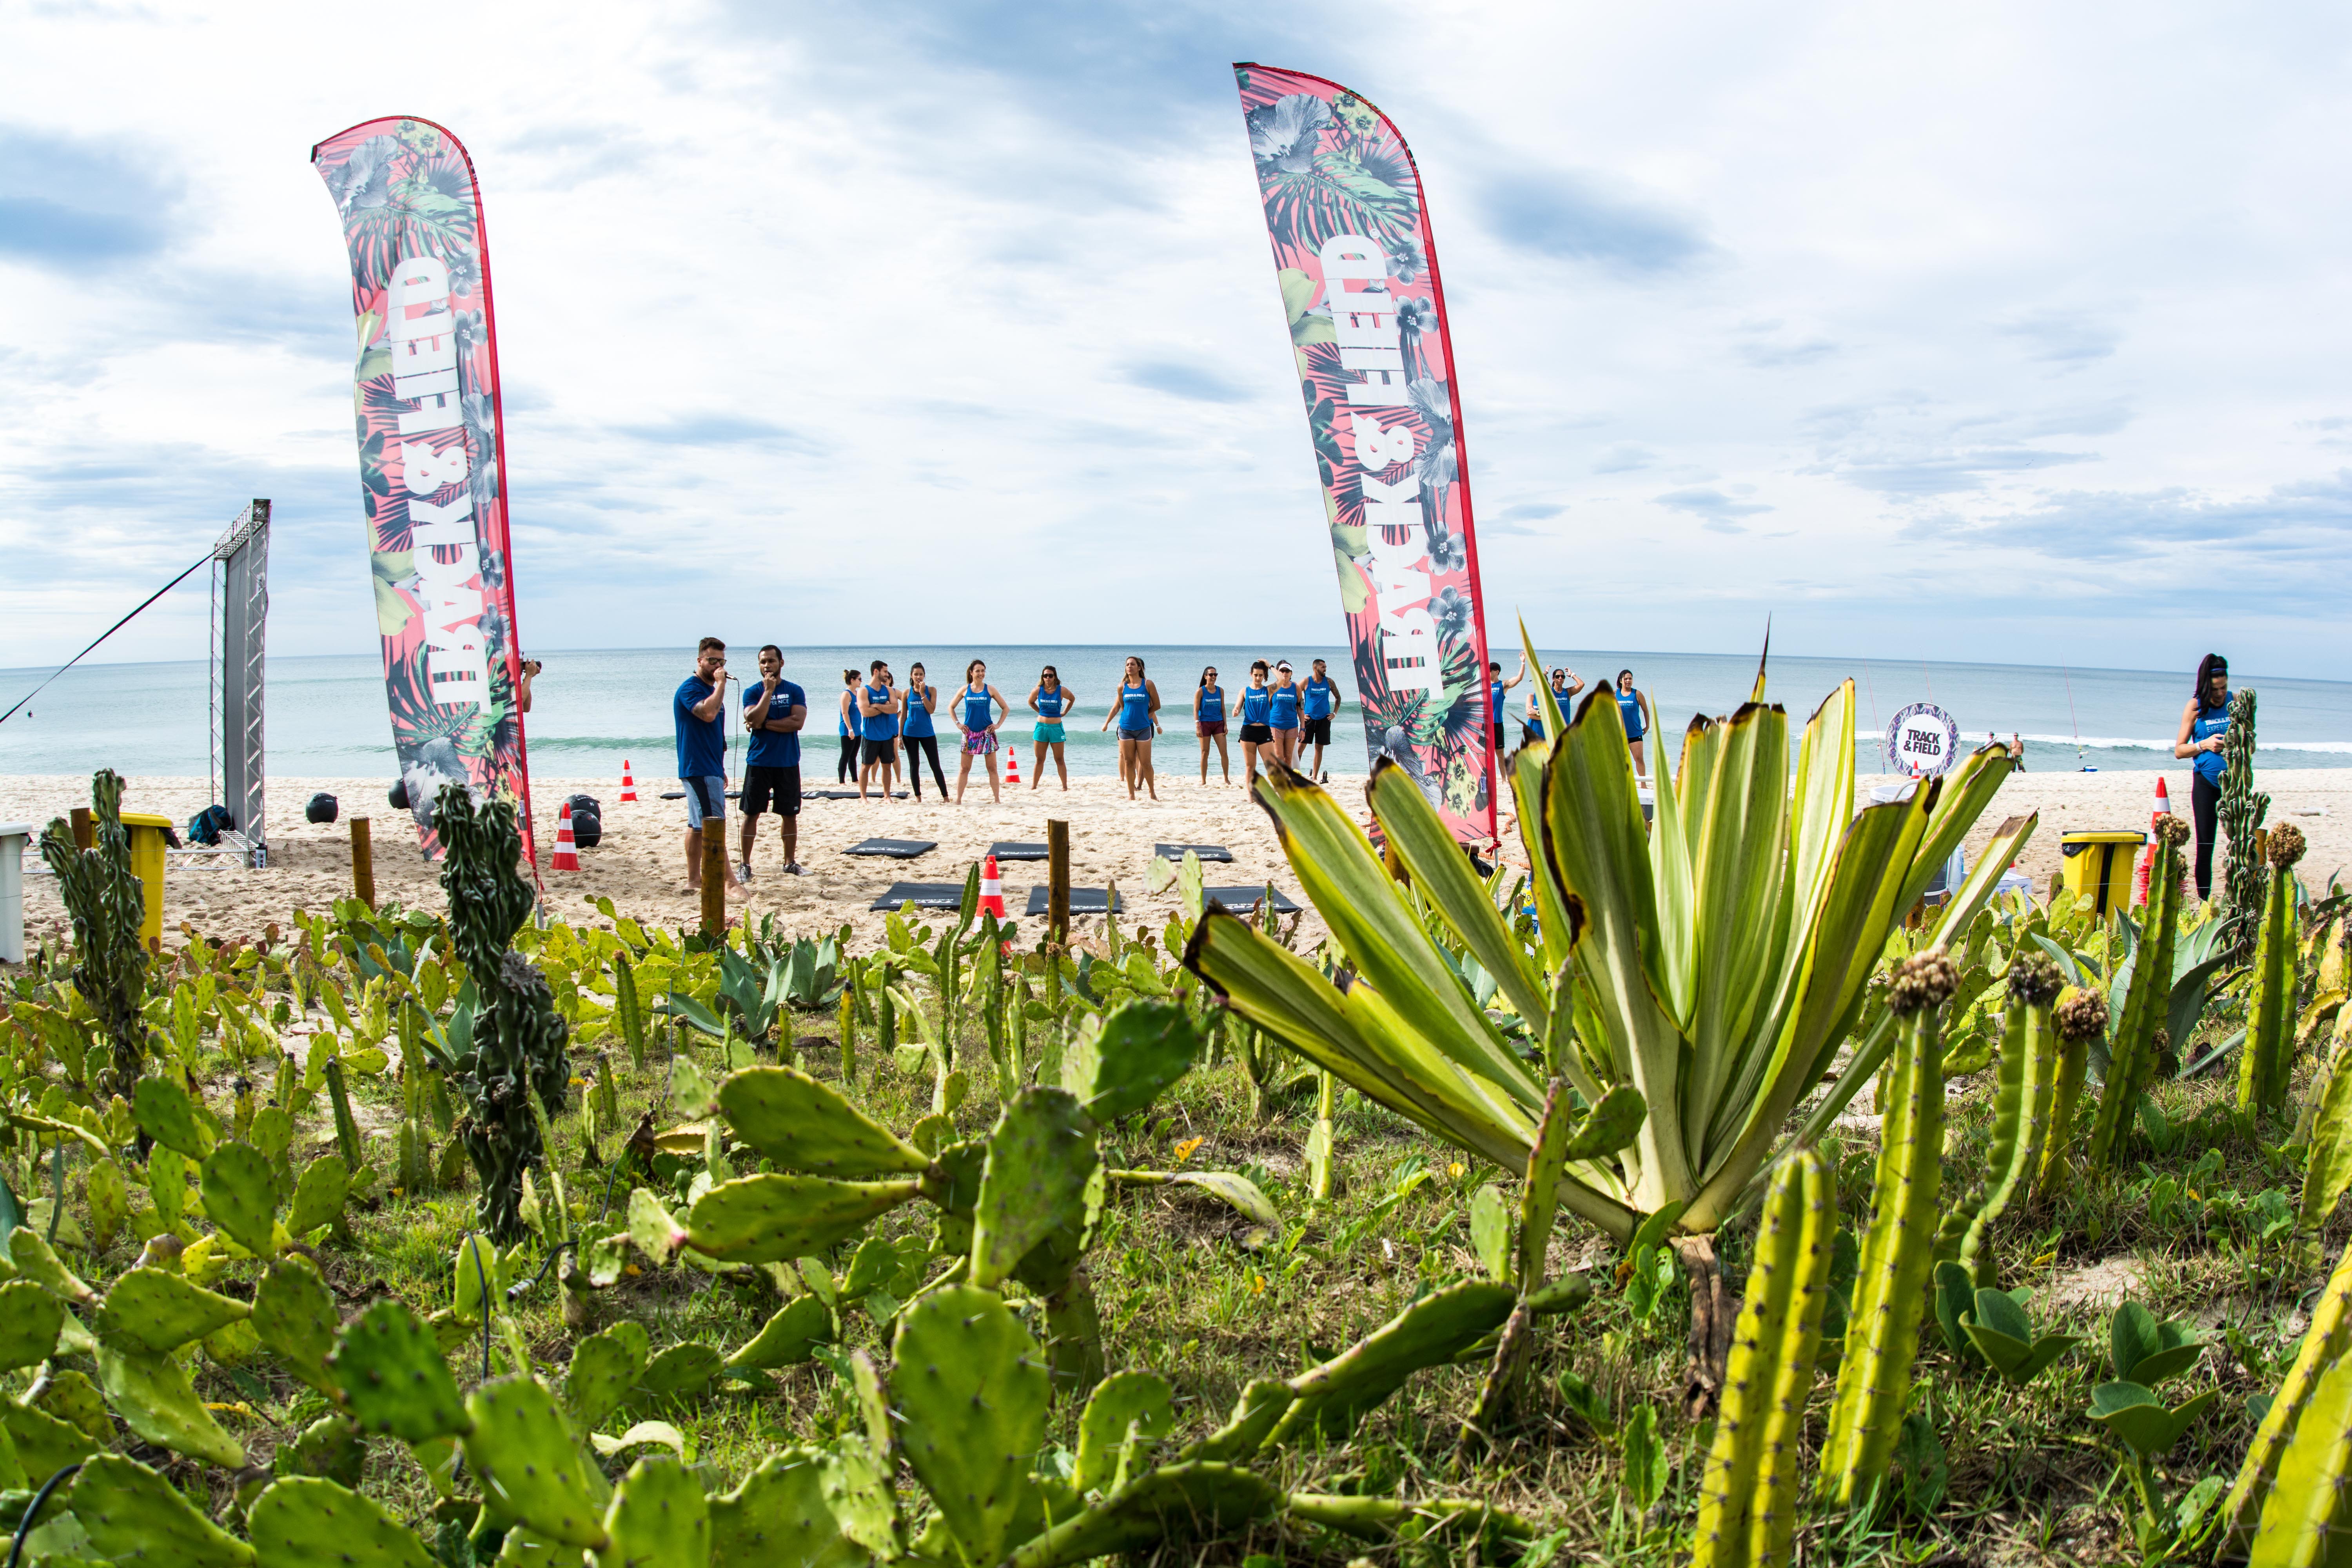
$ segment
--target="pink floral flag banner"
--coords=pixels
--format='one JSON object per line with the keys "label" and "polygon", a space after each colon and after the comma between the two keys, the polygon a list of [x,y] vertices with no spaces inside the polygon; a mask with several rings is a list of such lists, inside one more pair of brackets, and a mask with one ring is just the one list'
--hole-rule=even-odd
{"label": "pink floral flag banner", "polygon": [[1475,541],[1442,286],[1417,169],[1396,127],[1369,101],[1333,82],[1302,73],[1244,63],[1235,69],[1324,498],[1370,758],[1389,757],[1410,771],[1459,838],[1490,838],[1495,833],[1494,746]]}
{"label": "pink floral flag banner", "polygon": [[446,783],[463,782],[478,800],[509,799],[518,805],[526,855],[534,867],[524,732],[514,698],[519,669],[495,329],[481,201],[469,155],[453,134],[425,120],[389,117],[351,127],[314,147],[311,158],[340,212],[352,269],[358,351],[353,378],[360,474],[393,733],[402,779],[427,855],[440,853],[428,816],[436,793]]}

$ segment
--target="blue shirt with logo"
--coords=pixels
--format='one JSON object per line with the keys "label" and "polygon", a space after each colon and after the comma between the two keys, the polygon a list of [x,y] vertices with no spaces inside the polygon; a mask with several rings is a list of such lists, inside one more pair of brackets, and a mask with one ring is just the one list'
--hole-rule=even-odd
{"label": "blue shirt with logo", "polygon": [[1333,700],[1336,694],[1336,683],[1328,678],[1311,677],[1302,684],[1305,700],[1305,716],[1311,721],[1329,718],[1333,710]]}
{"label": "blue shirt with logo", "polygon": [[709,700],[716,687],[696,676],[689,676],[677,688],[673,700],[679,778],[725,777],[726,770],[726,745],[720,712],[707,720],[698,717],[691,710]]}
{"label": "blue shirt with logo", "polygon": [[[747,752],[747,765],[760,767],[794,767],[800,764],[799,731],[781,732],[763,729],[751,731]],[[787,679],[778,681],[767,715],[772,719],[786,719],[794,706],[804,707],[807,700],[803,689]],[[747,712],[759,702],[763,687],[751,684],[745,690],[743,705]]]}

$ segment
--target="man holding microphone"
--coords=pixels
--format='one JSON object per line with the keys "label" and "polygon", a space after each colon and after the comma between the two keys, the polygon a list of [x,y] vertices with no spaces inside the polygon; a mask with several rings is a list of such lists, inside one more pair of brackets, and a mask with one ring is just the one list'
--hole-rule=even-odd
{"label": "man holding microphone", "polygon": [[700,892],[703,861],[703,825],[708,818],[723,822],[726,795],[726,745],[722,717],[726,679],[724,641],[707,636],[699,642],[695,671],[677,687],[673,702],[679,777],[685,791],[688,825],[686,836],[687,891]]}

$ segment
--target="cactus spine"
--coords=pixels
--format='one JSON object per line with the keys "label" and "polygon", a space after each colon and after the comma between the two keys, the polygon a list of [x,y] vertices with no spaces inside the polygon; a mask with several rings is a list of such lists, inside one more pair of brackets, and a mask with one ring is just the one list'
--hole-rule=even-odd
{"label": "cactus spine", "polygon": [[1788,1561],[1795,1521],[1796,1474],[1805,1402],[1814,1373],[1835,1215],[1832,1181],[1817,1152],[1800,1149],[1775,1171],[1764,1205],[1754,1268],[1736,1330],[1722,1405],[1702,1488],[1694,1568],[1764,1568]]}
{"label": "cactus spine", "polygon": [[2111,1060],[2095,1114],[2087,1150],[2092,1170],[2113,1169],[2119,1161],[2123,1142],[2151,1070],[2155,1054],[2154,1037],[2165,1018],[2172,980],[2182,873],[2181,845],[2190,834],[2187,823],[2168,813],[2156,824],[2157,847],[2150,874],[2149,899],[2131,980],[2110,1040]]}
{"label": "cactus spine", "polygon": [[2241,1111],[2279,1112],[2284,1109],[2292,1063],[2299,958],[2294,924],[2295,880],[2292,869],[2306,847],[2303,833],[2292,824],[2284,824],[2269,832],[2264,852],[2271,871],[2256,932],[2247,1025],[2241,1058],[2238,1105]]}
{"label": "cactus spine", "polygon": [[1944,1091],[1940,1063],[1940,1008],[1958,985],[1958,969],[1939,948],[1900,964],[1890,985],[1889,1003],[1897,1016],[1898,1038],[1888,1090],[1872,1221],[1864,1237],[1821,1473],[1822,1500],[1850,1507],[1885,1475],[1903,1421],[1924,1310],[1941,1188]]}
{"label": "cactus spine", "polygon": [[2254,1533],[2256,1563],[2314,1563],[2322,1561],[2346,1474],[2345,1445],[2352,1418],[2352,1247],[2347,1247],[2315,1308],[2295,1360],[2260,1425],[2221,1510],[2231,1532],[2241,1542]]}
{"label": "cactus spine", "polygon": [[1984,1287],[1995,1283],[1990,1258],[1980,1258],[1984,1239],[2034,1168],[2046,1137],[2058,1067],[2052,1005],[2062,986],[2061,973],[2053,961],[2038,953],[2018,959],[2008,977],[2009,1000],[2001,1047],[1993,1142],[1990,1155],[1988,1188],[1968,1222],[1958,1251],[1958,1261]]}

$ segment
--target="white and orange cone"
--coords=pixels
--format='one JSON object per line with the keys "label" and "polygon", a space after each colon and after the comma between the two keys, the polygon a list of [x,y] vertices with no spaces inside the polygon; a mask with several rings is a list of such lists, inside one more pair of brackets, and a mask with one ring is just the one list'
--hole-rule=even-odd
{"label": "white and orange cone", "polygon": [[571,803],[567,800],[563,805],[559,820],[551,868],[558,871],[579,871],[581,868],[573,835]]}
{"label": "white and orange cone", "polygon": [[1020,783],[1017,763],[1018,755],[1018,742],[1004,746],[1005,761],[1003,783],[1013,784]]}
{"label": "white and orange cone", "polygon": [[994,916],[1001,924],[1008,919],[998,863],[993,854],[985,857],[982,866],[980,887],[979,910]]}
{"label": "white and orange cone", "polygon": [[2147,841],[2137,858],[2135,873],[2134,906],[2147,905],[2156,848],[2156,826],[2160,818],[2172,814],[2166,780],[2160,773],[2157,780]]}
{"label": "white and orange cone", "polygon": [[619,801],[625,803],[635,803],[638,798],[634,782],[631,761],[625,758]]}

